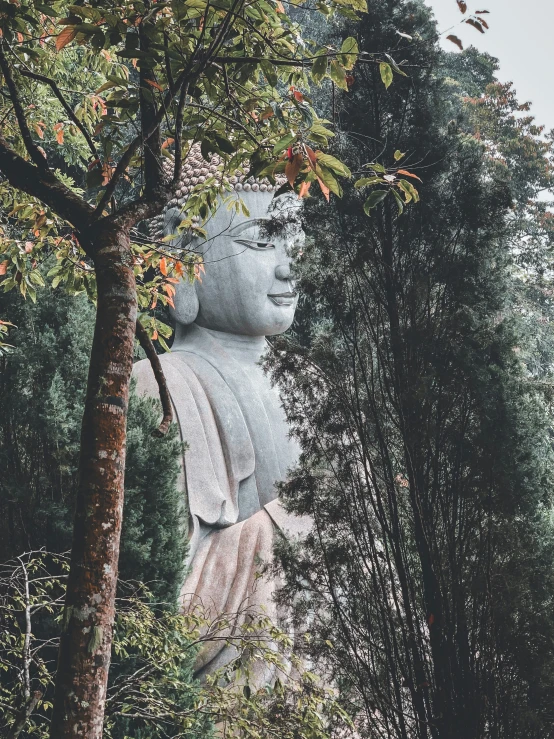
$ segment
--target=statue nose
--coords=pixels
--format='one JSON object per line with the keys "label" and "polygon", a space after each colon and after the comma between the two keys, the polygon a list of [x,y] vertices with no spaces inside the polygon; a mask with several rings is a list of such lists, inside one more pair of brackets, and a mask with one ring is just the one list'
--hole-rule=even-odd
{"label": "statue nose", "polygon": [[288,280],[291,274],[289,265],[285,264],[281,264],[276,267],[275,271],[275,275],[277,279],[284,280]]}

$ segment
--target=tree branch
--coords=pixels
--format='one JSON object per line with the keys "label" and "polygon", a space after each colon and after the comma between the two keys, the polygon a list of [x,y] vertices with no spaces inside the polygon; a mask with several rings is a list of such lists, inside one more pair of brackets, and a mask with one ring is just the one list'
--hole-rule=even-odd
{"label": "tree branch", "polygon": [[[160,127],[161,120],[158,116],[158,112],[154,96],[156,81],[152,70],[142,62],[139,72],[139,97],[141,132],[143,146],[144,168],[144,192],[147,197],[151,197],[152,193],[163,183],[163,176]],[[150,42],[143,23],[140,23],[139,30],[140,48],[142,52],[147,52],[150,46]],[[162,118],[165,106],[162,100]]]}
{"label": "tree branch", "polygon": [[0,67],[10,94],[11,100],[25,147],[31,159],[41,171],[48,170],[48,165],[46,159],[32,139],[31,133],[27,122],[17,87],[13,78],[10,67],[6,59],[4,52],[4,43],[3,39],[0,43]]}
{"label": "tree branch", "polygon": [[94,157],[100,159],[99,155],[95,145],[90,135],[83,124],[79,121],[72,109],[65,99],[62,93],[54,80],[44,75],[21,69],[20,71],[21,75],[26,77],[31,78],[49,85],[61,104],[68,116],[83,135]]}
{"label": "tree branch", "polygon": [[42,696],[41,691],[35,691],[25,705],[17,715],[15,721],[5,739],[17,739],[21,733],[23,731],[28,720]]}
{"label": "tree branch", "polygon": [[179,182],[181,174],[182,162],[182,124],[184,107],[188,88],[188,83],[184,82],[181,89],[178,104],[175,125],[174,165],[173,178],[171,183],[172,187],[176,186]]}
{"label": "tree branch", "polygon": [[159,389],[159,393],[163,411],[163,417],[159,427],[153,431],[153,436],[163,437],[167,432],[173,419],[173,413],[170,395],[167,384],[159,358],[152,342],[141,322],[137,318],[136,327],[136,335],[142,348],[145,352],[153,370]]}
{"label": "tree branch", "polygon": [[73,224],[80,231],[87,227],[94,212],[93,208],[84,201],[59,180],[55,176],[49,169],[40,169],[14,152],[0,133],[0,171],[12,186],[40,200],[52,209],[56,214]]}

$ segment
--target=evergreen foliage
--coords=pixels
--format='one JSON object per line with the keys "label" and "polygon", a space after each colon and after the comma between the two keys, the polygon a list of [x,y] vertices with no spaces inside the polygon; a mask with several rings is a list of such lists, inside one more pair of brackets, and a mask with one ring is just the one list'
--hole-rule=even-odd
{"label": "evergreen foliage", "polygon": [[[344,36],[356,36],[360,48],[401,49],[411,75],[384,91],[378,68],[356,66],[350,95],[329,97],[329,114],[341,130],[337,155],[361,176],[365,162],[391,162],[397,149],[404,154],[405,168],[421,177],[421,202],[399,214],[391,196],[365,216],[362,210],[363,197],[351,187],[331,208],[312,203],[305,217],[310,239],[298,264],[304,314],[294,337],[278,341],[271,367],[284,388],[287,412],[303,448],[300,465],[282,493],[289,509],[314,516],[314,529],[303,546],[281,547],[287,582],[281,597],[296,603],[298,621],[311,623],[312,638],[305,648],[338,686],[356,721],[359,736],[406,739],[479,739],[487,737],[543,739],[552,736],[554,669],[552,454],[548,419],[519,354],[523,344],[520,295],[513,277],[518,262],[513,248],[537,226],[529,200],[547,180],[548,149],[540,144],[537,131],[505,115],[506,102],[485,106],[490,123],[486,133],[468,94],[492,97],[494,61],[469,51],[456,64],[439,52],[433,20],[423,3],[375,0],[360,23],[344,29]],[[397,30],[415,37],[411,44],[398,40]]]}
{"label": "evergreen foliage", "polygon": [[[0,417],[0,546],[3,560],[42,547],[51,552],[67,551],[70,546],[81,424],[94,316],[94,310],[84,295],[71,296],[44,287],[39,302],[22,301],[12,294],[0,295],[0,309],[18,328],[12,330],[11,341],[15,349],[0,359],[0,386],[2,390],[2,411]],[[120,565],[120,577],[147,583],[157,601],[175,604],[182,579],[186,548],[181,495],[177,483],[181,445],[176,427],[164,438],[154,438],[151,433],[159,417],[158,401],[138,398],[133,392],[130,403],[128,429],[126,484]]]}

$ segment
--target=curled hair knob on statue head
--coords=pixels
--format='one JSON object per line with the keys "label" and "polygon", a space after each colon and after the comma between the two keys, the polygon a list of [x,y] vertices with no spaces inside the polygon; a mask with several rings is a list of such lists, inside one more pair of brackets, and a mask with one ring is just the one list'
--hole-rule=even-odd
{"label": "curled hair knob on statue head", "polygon": [[[251,192],[262,192],[273,193],[286,183],[286,178],[282,176],[277,176],[275,185],[266,178],[247,177],[245,169],[237,169],[232,176],[224,172],[224,163],[221,157],[216,154],[212,155],[209,161],[202,156],[200,144],[196,143],[191,146],[183,164],[180,178],[174,197],[169,202],[164,212],[150,221],[149,228],[152,238],[158,240],[164,236],[175,232],[180,221],[182,209],[193,190],[196,186],[203,183],[210,178],[221,184],[221,193],[229,189],[243,194]],[[171,159],[165,159],[162,165],[167,176],[171,176],[173,169],[173,163]]]}

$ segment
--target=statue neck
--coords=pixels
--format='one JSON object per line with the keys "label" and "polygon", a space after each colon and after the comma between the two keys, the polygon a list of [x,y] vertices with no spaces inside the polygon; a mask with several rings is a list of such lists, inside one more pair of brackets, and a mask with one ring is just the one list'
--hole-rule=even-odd
{"label": "statue neck", "polygon": [[[258,364],[266,348],[266,341],[265,337],[243,335],[218,331],[194,325],[197,331],[204,332],[212,338],[234,359],[246,365]],[[187,350],[187,336],[189,327],[177,324],[175,331],[175,339],[172,347],[173,351]]]}

